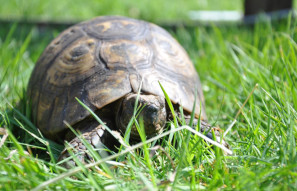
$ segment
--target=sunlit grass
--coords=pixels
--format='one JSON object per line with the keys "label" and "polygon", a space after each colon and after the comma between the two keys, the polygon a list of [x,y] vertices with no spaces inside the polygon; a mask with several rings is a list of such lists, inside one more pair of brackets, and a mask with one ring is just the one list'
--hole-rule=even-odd
{"label": "sunlit grass", "polygon": [[[58,178],[57,182],[47,185],[47,189],[117,189],[130,190],[151,189],[157,187],[163,189],[168,188],[186,190],[209,189],[268,190],[294,190],[297,186],[297,160],[296,156],[297,120],[297,98],[296,91],[297,75],[296,70],[297,66],[296,23],[290,20],[272,24],[268,22],[257,24],[253,27],[234,26],[224,27],[201,27],[193,29],[178,29],[174,35],[185,48],[193,61],[201,79],[206,101],[206,109],[210,123],[225,129],[231,124],[240,108],[257,83],[258,86],[243,109],[232,129],[225,138],[230,145],[234,154],[230,156],[224,156],[216,147],[211,148],[199,137],[182,130],[170,135],[164,139],[156,140],[130,152],[120,155],[109,170],[104,170],[93,167],[89,170],[85,169],[83,165],[78,165],[81,169],[71,176],[61,177],[62,174],[70,171],[57,165],[56,161],[62,147],[43,138],[29,119],[30,111],[27,106],[25,93],[28,80],[36,60],[53,35],[51,31],[41,37],[36,29],[23,30],[16,26],[9,29],[9,33],[0,36],[0,127],[8,130],[8,137],[0,149],[0,189],[6,190],[27,189],[32,189],[51,179]],[[177,119],[170,122],[169,128],[177,128],[183,124]],[[153,147],[155,155],[149,155]],[[22,129],[29,129],[31,134]],[[101,159],[95,157],[97,162]]]}
{"label": "sunlit grass", "polygon": [[63,1],[55,0],[48,1],[38,0],[13,0],[9,1],[5,0],[0,0],[0,18],[9,18],[7,19],[16,18],[28,19],[51,20],[59,21],[76,20],[82,20],[89,19],[96,16],[109,15],[118,15],[127,16],[135,18],[139,18],[151,21],[162,21],[162,22],[178,20],[189,20],[188,14],[190,10],[238,10],[242,9],[243,0],[226,0],[222,1],[212,0],[187,0],[186,4],[183,0],[174,0],[174,3],[170,0],[164,0],[160,1],[156,0],[144,0],[140,1],[134,0],[125,1],[117,0],[91,0],[87,1],[73,0],[71,1],[67,0]]}

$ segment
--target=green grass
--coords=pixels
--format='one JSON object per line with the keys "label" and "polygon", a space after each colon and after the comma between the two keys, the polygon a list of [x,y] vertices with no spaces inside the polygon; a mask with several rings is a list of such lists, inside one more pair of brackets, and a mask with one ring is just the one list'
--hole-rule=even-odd
{"label": "green grass", "polygon": [[242,9],[242,0],[226,0],[222,1],[214,0],[187,0],[186,2],[182,0],[164,0],[160,1],[156,0],[144,0],[140,1],[134,0],[111,0],[94,0],[82,1],[78,0],[66,1],[53,0],[49,1],[37,0],[0,0],[0,18],[17,18],[51,20],[61,21],[66,20],[82,20],[89,19],[95,16],[106,15],[120,15],[143,19],[151,21],[161,21],[188,20],[188,12],[191,10],[220,10],[224,9],[231,10],[238,10]]}
{"label": "green grass", "polygon": [[[145,144],[139,148],[118,157],[114,166],[102,172],[92,166],[88,171],[83,165],[79,165],[75,174],[65,177],[61,176],[70,172],[57,165],[56,160],[62,147],[43,138],[29,119],[30,111],[26,102],[25,91],[30,74],[36,61],[44,48],[60,30],[41,33],[35,28],[6,27],[0,29],[0,127],[5,128],[10,131],[8,137],[0,149],[0,190],[31,189],[49,180],[56,178],[57,182],[47,185],[47,189],[51,190],[60,189],[103,189],[133,190],[161,188],[160,189],[172,188],[174,190],[220,189],[251,190],[292,190],[297,189],[297,162],[296,153],[297,123],[297,96],[296,92],[297,74],[297,47],[296,40],[297,36],[296,21],[289,20],[277,23],[259,23],[252,27],[236,26],[220,27],[199,27],[192,29],[179,29],[173,34],[186,49],[194,63],[202,81],[209,121],[224,130],[231,124],[240,108],[256,84],[257,88],[243,109],[232,129],[225,138],[235,154],[226,157],[216,148],[208,148],[207,144],[198,137],[188,133],[187,130],[181,130],[162,139]],[[157,145],[161,146],[153,157],[149,156],[150,148]],[[27,133],[24,129],[27,129],[33,133]]]}

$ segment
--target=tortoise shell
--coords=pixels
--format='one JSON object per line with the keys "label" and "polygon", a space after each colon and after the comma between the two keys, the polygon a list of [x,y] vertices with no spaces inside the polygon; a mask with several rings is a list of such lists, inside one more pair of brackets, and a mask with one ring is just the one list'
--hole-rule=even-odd
{"label": "tortoise shell", "polygon": [[66,120],[70,125],[75,124],[90,115],[88,111],[81,106],[75,98],[79,99],[94,111],[99,109],[117,100],[131,92],[137,92],[140,87],[143,93],[164,96],[158,82],[161,83],[173,103],[181,105],[188,113],[192,110],[195,97],[195,91],[197,91],[197,101],[195,112],[196,117],[200,115],[200,101],[202,105],[201,116],[205,119],[204,100],[198,75],[186,52],[172,36],[163,29],[153,24],[143,21],[117,16],[103,16],[72,26],[63,32],[49,44],[37,62],[30,79],[28,87],[28,95],[31,102],[33,120],[40,130],[49,137],[53,137],[67,128],[62,121]]}

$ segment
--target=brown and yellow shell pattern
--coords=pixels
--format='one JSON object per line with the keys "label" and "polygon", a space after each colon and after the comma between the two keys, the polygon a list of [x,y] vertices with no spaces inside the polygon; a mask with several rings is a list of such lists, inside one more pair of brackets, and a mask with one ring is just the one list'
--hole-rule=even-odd
{"label": "brown and yellow shell pattern", "polygon": [[66,30],[50,43],[41,56],[34,69],[29,82],[28,95],[31,101],[33,119],[42,132],[54,136],[65,129],[64,120],[72,125],[84,119],[90,114],[77,102],[76,97],[93,110],[99,109],[115,101],[131,92],[137,92],[142,81],[141,91],[150,94],[164,96],[158,82],[164,87],[172,102],[181,105],[188,111],[192,110],[195,97],[195,91],[197,91],[196,117],[200,114],[200,103],[202,103],[201,115],[205,118],[204,103],[202,91],[199,78],[193,65],[185,51],[171,35],[163,29],[151,23],[118,16],[104,16],[80,23]]}

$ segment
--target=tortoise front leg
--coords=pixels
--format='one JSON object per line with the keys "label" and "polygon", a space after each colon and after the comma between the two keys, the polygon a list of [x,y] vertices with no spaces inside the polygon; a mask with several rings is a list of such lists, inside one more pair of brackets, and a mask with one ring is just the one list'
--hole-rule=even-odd
{"label": "tortoise front leg", "polygon": [[[93,126],[94,127],[90,127],[86,129],[83,129],[83,132],[81,132],[81,136],[71,139],[68,144],[72,147],[71,149],[73,153],[78,159],[81,163],[86,164],[92,162],[94,162],[94,159],[90,153],[86,146],[82,141],[83,140],[84,140],[97,151],[99,155],[103,158],[107,156],[108,156],[108,149],[113,149],[114,145],[116,145],[116,142],[112,135],[101,125],[99,125]],[[59,161],[61,161],[70,157],[71,155],[66,148],[61,152],[61,154],[58,160]],[[76,166],[74,159],[69,159],[62,164],[64,167],[69,168]]]}

